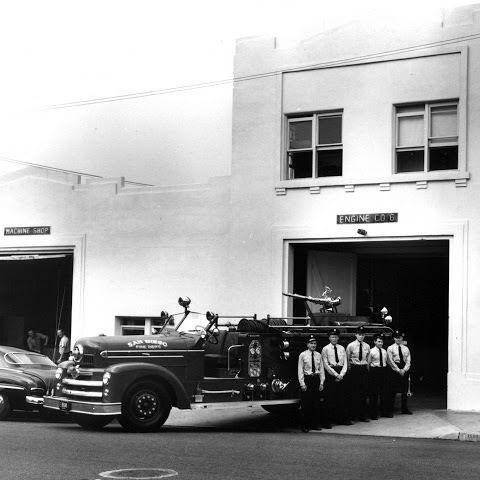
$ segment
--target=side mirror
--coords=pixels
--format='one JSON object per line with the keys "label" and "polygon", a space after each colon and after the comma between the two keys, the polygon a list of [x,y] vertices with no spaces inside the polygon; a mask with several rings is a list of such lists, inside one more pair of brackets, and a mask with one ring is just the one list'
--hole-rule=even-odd
{"label": "side mirror", "polygon": [[215,327],[215,328],[212,329],[211,332],[213,336],[218,337],[219,333],[219,329]]}

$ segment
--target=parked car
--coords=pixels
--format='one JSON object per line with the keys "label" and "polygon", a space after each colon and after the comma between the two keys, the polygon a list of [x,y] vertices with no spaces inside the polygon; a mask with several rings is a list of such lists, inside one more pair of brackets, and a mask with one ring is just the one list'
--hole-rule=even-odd
{"label": "parked car", "polygon": [[31,410],[43,406],[43,397],[47,392],[54,385],[56,365],[47,357],[38,353],[27,351],[13,347],[5,346],[0,346],[0,420],[5,419],[12,409],[21,410]]}

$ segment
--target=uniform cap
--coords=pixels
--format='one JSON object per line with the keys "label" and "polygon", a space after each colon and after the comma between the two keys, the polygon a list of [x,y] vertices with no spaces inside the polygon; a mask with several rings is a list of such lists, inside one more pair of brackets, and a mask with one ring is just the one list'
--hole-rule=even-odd
{"label": "uniform cap", "polygon": [[356,333],[364,334],[365,332],[365,330],[363,326],[359,326],[359,328],[358,326],[355,332]]}
{"label": "uniform cap", "polygon": [[378,339],[384,340],[383,334],[377,333],[379,334],[375,334],[373,338],[375,342]]}
{"label": "uniform cap", "polygon": [[306,343],[308,344],[309,343],[313,341],[314,342],[316,342],[316,339],[312,334],[308,339]]}
{"label": "uniform cap", "polygon": [[393,334],[393,338],[395,338],[404,337],[404,333],[398,330],[395,330]]}
{"label": "uniform cap", "polygon": [[329,336],[334,335],[340,336],[340,331],[336,328],[335,328],[330,331]]}

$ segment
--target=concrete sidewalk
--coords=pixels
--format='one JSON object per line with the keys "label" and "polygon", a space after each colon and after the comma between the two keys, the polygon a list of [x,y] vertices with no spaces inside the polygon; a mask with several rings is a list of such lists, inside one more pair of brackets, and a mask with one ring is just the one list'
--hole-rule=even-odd
{"label": "concrete sidewalk", "polygon": [[[430,438],[469,441],[480,441],[480,413],[455,412],[438,409],[424,409],[415,411],[413,415],[396,415],[392,418],[384,418],[366,423],[358,422],[351,426],[334,426],[333,429],[309,432],[315,434],[339,434],[421,438]],[[173,409],[169,418],[164,428],[204,428],[233,431],[276,431],[299,432],[296,420],[277,417],[264,411],[260,406],[250,408],[236,408],[220,410],[181,410]]]}

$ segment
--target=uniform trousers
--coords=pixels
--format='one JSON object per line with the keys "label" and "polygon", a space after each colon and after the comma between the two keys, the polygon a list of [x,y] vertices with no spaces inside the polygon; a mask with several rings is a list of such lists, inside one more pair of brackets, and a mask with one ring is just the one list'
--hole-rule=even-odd
{"label": "uniform trousers", "polygon": [[384,414],[387,412],[387,372],[387,367],[375,367],[371,366],[368,373],[369,385],[369,413],[372,418],[378,418],[379,413]]}
{"label": "uniform trousers", "polygon": [[[326,377],[325,382],[324,399],[325,397],[325,423],[343,423],[346,421],[350,420],[348,415],[346,402],[347,398],[347,377],[344,377],[341,381],[337,381],[335,377],[326,372],[325,373]],[[340,373],[343,367],[338,367],[332,366],[331,368]]]}
{"label": "uniform trousers", "polygon": [[321,424],[321,392],[319,391],[320,381],[320,377],[317,373],[312,375],[305,375],[304,380],[307,388],[306,391],[301,390],[301,424],[302,428],[311,429],[315,429]]}
{"label": "uniform trousers", "polygon": [[366,418],[367,410],[368,380],[368,372],[367,365],[351,365],[348,375],[349,395],[349,409],[351,418],[363,419]]}
{"label": "uniform trousers", "polygon": [[[395,399],[397,393],[401,393],[401,410],[404,411],[408,410],[407,401],[407,397],[408,385],[410,373],[408,372],[403,376],[398,373],[392,369],[389,368],[387,379],[387,396],[386,409],[387,413],[392,414],[394,409]],[[403,368],[399,363],[398,365],[399,368]]]}

